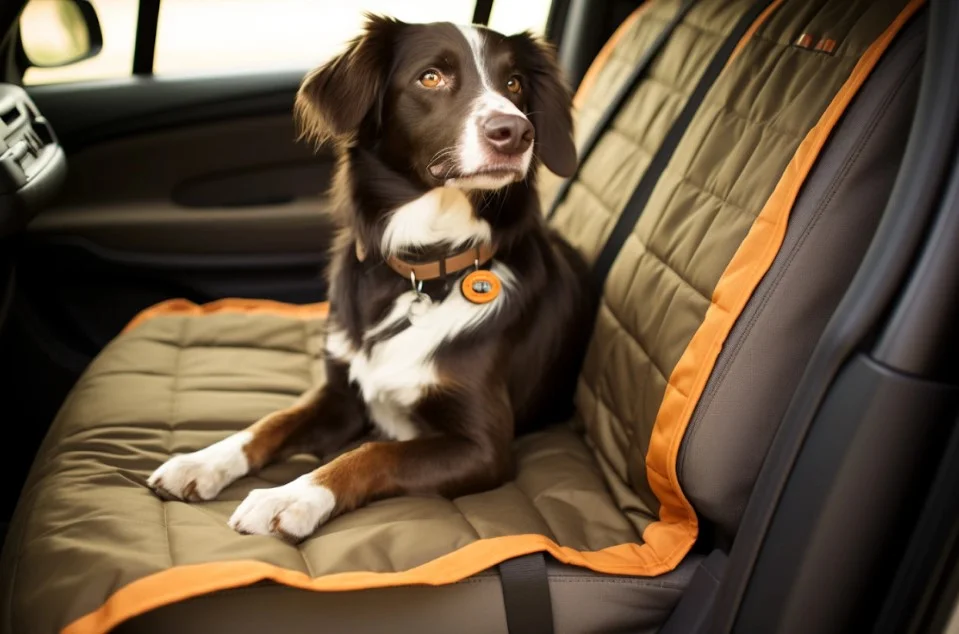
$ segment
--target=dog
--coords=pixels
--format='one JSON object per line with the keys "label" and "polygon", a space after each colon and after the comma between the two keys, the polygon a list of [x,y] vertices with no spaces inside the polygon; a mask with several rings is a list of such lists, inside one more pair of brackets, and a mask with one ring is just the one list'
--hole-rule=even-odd
{"label": "dog", "polygon": [[[363,32],[340,55],[307,75],[298,90],[293,113],[305,139],[335,146],[337,164],[330,195],[342,229],[333,246],[328,276],[330,305],[324,354],[326,381],[286,409],[268,415],[246,429],[197,452],[171,458],[150,476],[147,484],[162,497],[191,501],[212,500],[226,485],[293,451],[336,456],[288,485],[250,491],[228,523],[239,532],[302,541],[331,518],[382,498],[403,495],[435,495],[452,498],[494,488],[514,477],[511,446],[515,436],[569,415],[577,376],[591,331],[595,300],[581,255],[546,226],[535,184],[538,165],[567,178],[577,166],[569,92],[550,46],[527,32],[507,37],[483,27],[461,27],[448,23],[414,24],[368,14]],[[372,430],[379,437],[342,451]]]}

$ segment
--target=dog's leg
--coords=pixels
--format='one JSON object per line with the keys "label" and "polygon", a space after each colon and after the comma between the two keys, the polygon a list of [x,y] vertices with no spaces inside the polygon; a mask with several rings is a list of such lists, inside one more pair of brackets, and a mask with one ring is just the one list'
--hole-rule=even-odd
{"label": "dog's leg", "polygon": [[327,361],[327,382],[323,386],[305,393],[290,407],[267,415],[249,427],[197,452],[175,456],[159,467],[148,479],[148,485],[163,497],[192,501],[212,500],[227,485],[270,462],[288,445],[302,445],[304,437],[309,437],[312,451],[329,452],[345,444],[362,432],[365,423],[363,406],[354,389],[349,386],[346,365],[336,361]]}
{"label": "dog's leg", "polygon": [[484,399],[482,394],[458,398],[447,395],[431,396],[427,408],[418,408],[423,418],[438,417],[455,421],[450,433],[403,441],[369,442],[284,486],[252,491],[230,518],[230,525],[239,532],[272,535],[296,541],[308,536],[331,517],[354,509],[375,500],[401,495],[438,495],[449,498],[489,489],[499,485],[511,476],[512,415],[504,394],[501,398]]}

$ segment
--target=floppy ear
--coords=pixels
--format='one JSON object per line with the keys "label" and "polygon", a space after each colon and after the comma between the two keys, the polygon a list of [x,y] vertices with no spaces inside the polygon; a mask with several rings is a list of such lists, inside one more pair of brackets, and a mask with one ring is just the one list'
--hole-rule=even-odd
{"label": "floppy ear", "polygon": [[307,75],[298,90],[294,106],[294,118],[302,138],[310,139],[319,144],[333,138],[340,138],[356,132],[372,109],[378,104],[390,67],[395,33],[404,24],[391,18],[366,14],[366,22],[363,34],[349,42],[344,52]]}
{"label": "floppy ear", "polygon": [[550,171],[562,177],[573,176],[577,163],[577,153],[573,137],[572,106],[572,94],[557,63],[553,47],[527,31],[509,38],[514,43],[518,64],[526,73],[528,96],[527,107],[535,132],[535,142],[538,156]]}

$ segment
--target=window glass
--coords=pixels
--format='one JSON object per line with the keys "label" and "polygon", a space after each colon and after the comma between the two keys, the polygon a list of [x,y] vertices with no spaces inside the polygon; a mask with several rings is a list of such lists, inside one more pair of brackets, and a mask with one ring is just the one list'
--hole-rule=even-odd
{"label": "window glass", "polygon": [[496,0],[493,4],[490,16],[489,27],[507,35],[529,30],[538,35],[545,35],[545,31],[552,0]]}
{"label": "window glass", "polygon": [[468,24],[471,20],[476,0],[364,0],[360,3],[343,0],[164,0],[161,4],[154,69],[158,75],[186,74],[282,68],[306,68],[318,65],[342,50],[345,43],[360,31],[366,11],[387,15],[409,22],[449,21]]}
{"label": "window glass", "polygon": [[[345,42],[359,33],[365,12],[381,13],[411,22],[449,21],[460,24],[471,23],[476,0],[365,0],[356,4],[344,0],[161,0],[154,63],[154,73],[166,76],[267,70],[273,68],[307,69],[318,65],[342,50]],[[93,58],[58,68],[28,68],[23,80],[27,85],[129,76],[132,71],[138,0],[92,0],[100,21],[104,41],[102,51]],[[493,4],[490,20],[490,28],[509,34],[528,29],[541,34],[545,28],[551,0],[497,0]],[[42,31],[44,26],[39,19],[26,27]],[[30,0],[39,4],[49,0]]]}
{"label": "window glass", "polygon": [[[28,67],[23,78],[24,84],[28,85],[100,79],[127,76],[131,75],[138,8],[138,0],[90,0],[98,15],[104,45],[97,56],[61,67],[47,68]],[[55,22],[49,19],[47,10],[30,10],[24,12],[24,19],[20,25],[23,30],[29,29],[33,40],[41,40],[45,37],[56,38],[61,36]],[[30,0],[31,5],[56,4],[43,0]]]}

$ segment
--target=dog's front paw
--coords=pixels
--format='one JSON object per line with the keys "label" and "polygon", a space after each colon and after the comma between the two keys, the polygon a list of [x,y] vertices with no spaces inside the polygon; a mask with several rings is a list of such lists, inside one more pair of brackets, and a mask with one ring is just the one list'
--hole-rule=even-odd
{"label": "dog's front paw", "polygon": [[229,525],[238,532],[247,534],[270,535],[297,542],[309,536],[332,515],[335,505],[335,496],[329,488],[313,483],[312,474],[307,474],[283,486],[269,489],[252,490],[235,511],[229,521]]}
{"label": "dog's front paw", "polygon": [[243,447],[249,440],[249,434],[244,432],[233,435],[202,450],[192,453],[175,456],[159,467],[149,478],[147,483],[159,496],[188,501],[199,501],[210,500],[216,497],[222,489],[237,479],[247,474],[249,466]]}

